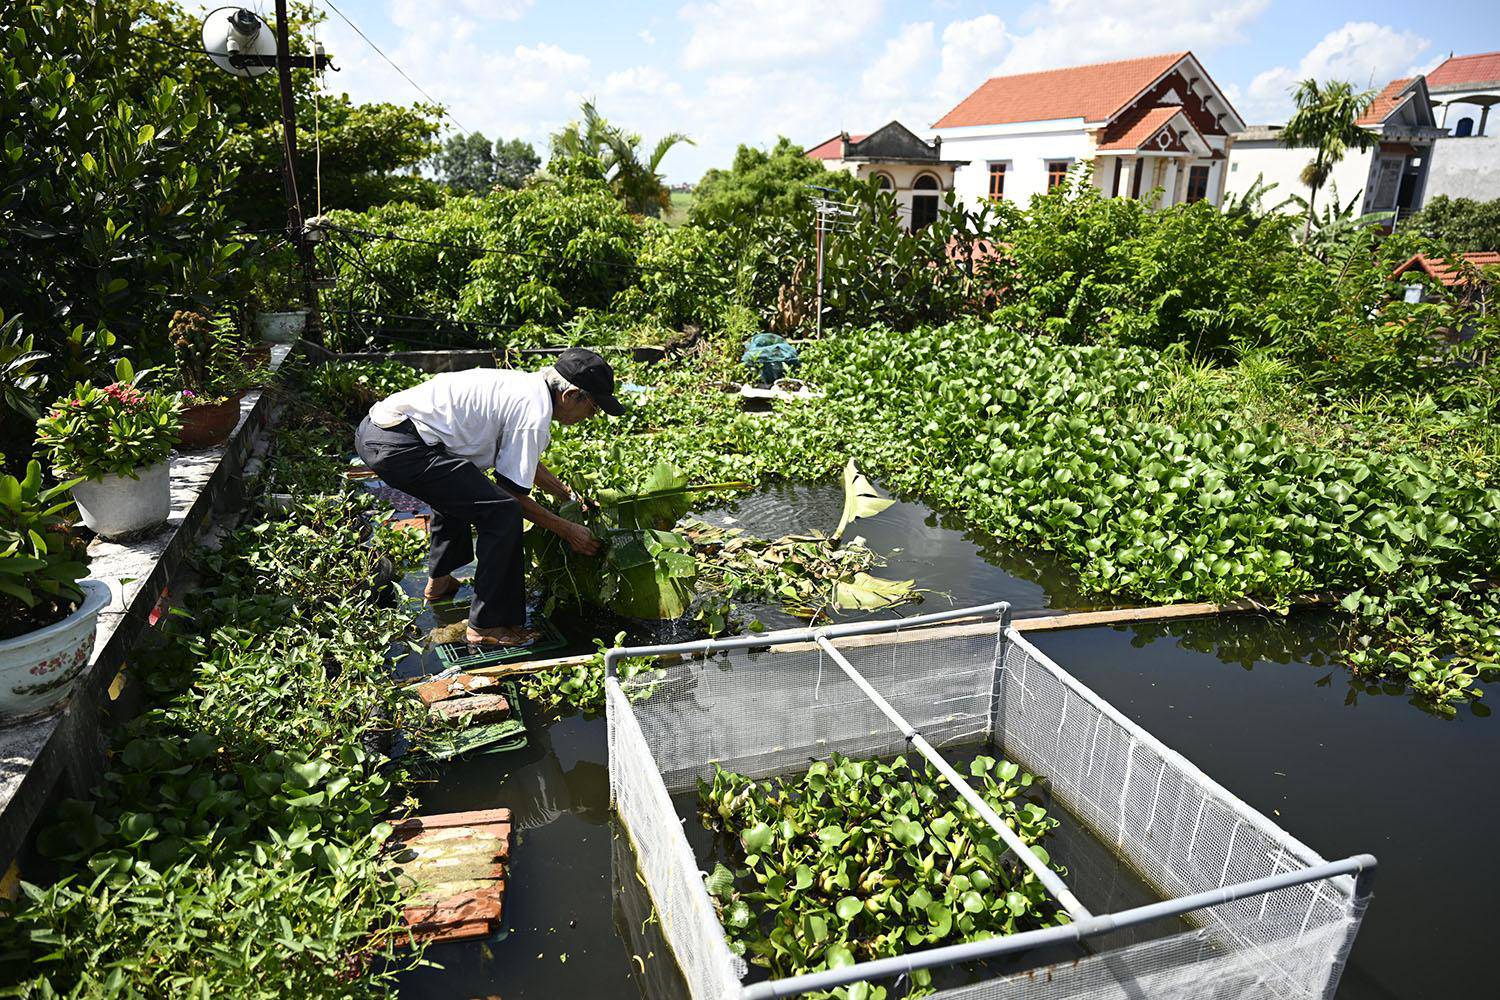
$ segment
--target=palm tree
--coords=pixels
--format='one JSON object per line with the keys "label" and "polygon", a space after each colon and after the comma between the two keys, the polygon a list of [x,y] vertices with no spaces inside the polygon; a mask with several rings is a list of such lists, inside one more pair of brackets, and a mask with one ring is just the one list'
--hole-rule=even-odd
{"label": "palm tree", "polygon": [[659,166],[667,152],[678,143],[692,144],[692,139],[681,133],[670,133],[660,139],[644,161],[640,155],[641,137],[611,124],[599,113],[592,102],[584,102],[581,108],[582,120],[573,122],[551,137],[551,154],[554,160],[569,161],[572,169],[593,175],[608,183],[630,213],[657,216],[670,205],[670,193],[663,181]]}
{"label": "palm tree", "polygon": [[1373,132],[1359,125],[1358,121],[1372,104],[1377,92],[1371,90],[1357,92],[1349,82],[1331,81],[1323,85],[1310,78],[1300,82],[1294,94],[1297,109],[1281,132],[1281,144],[1288,147],[1310,147],[1315,150],[1314,157],[1302,171],[1301,178],[1309,187],[1305,236],[1311,234],[1317,193],[1350,146],[1364,151],[1378,143],[1379,137]]}

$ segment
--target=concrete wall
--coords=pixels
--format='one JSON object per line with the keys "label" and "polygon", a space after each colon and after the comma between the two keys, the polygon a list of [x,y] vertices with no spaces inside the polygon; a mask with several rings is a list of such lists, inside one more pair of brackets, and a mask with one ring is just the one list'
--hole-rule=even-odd
{"label": "concrete wall", "polygon": [[[1226,197],[1242,197],[1254,183],[1258,175],[1263,175],[1266,183],[1278,185],[1263,198],[1263,206],[1270,207],[1293,195],[1306,199],[1311,191],[1301,180],[1300,174],[1312,157],[1312,150],[1284,147],[1274,141],[1258,141],[1235,142],[1229,153],[1229,172],[1226,184]],[[1352,151],[1335,166],[1328,183],[1319,191],[1318,202],[1326,205],[1336,185],[1339,203],[1346,204],[1357,195],[1362,195],[1368,187],[1373,159],[1373,152]],[[1287,211],[1297,211],[1289,206]]]}
{"label": "concrete wall", "polygon": [[[1433,146],[1424,200],[1428,201],[1439,195],[1468,198],[1484,201],[1500,198],[1500,134],[1485,137],[1447,138],[1437,140]],[[1491,111],[1490,132],[1500,128],[1500,106]],[[1455,119],[1450,117],[1450,126]]]}
{"label": "concrete wall", "polygon": [[939,130],[934,133],[943,137],[943,157],[971,161],[956,171],[954,189],[966,204],[973,206],[988,198],[989,166],[992,162],[1007,162],[1005,198],[1025,206],[1034,194],[1045,193],[1047,184],[1047,161],[1052,160],[1071,160],[1075,163],[1093,156],[1092,143],[1083,131],[1081,119],[1036,123]]}

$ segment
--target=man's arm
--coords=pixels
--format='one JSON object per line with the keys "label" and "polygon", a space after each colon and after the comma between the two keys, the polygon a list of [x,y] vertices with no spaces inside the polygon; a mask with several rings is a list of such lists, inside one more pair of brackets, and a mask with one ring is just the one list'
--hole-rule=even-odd
{"label": "man's arm", "polygon": [[534,480],[534,485],[559,501],[573,500],[577,498],[571,488],[539,461],[537,465]]}
{"label": "man's arm", "polygon": [[527,494],[514,492],[502,483],[499,487],[516,499],[524,517],[538,527],[551,531],[563,539],[577,552],[584,555],[594,555],[599,551],[600,543],[585,526],[565,519],[541,506]]}

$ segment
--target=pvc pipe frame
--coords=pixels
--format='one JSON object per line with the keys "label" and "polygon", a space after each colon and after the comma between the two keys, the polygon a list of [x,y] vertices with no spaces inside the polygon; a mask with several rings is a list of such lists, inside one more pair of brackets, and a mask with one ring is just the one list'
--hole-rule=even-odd
{"label": "pvc pipe frame", "polygon": [[836,638],[895,631],[957,619],[1007,614],[1009,610],[1008,602],[995,602],[990,604],[902,618],[833,625],[822,628],[790,629],[752,635],[706,640],[700,642],[631,647],[615,647],[605,652],[606,676],[615,677],[617,661],[626,658],[671,655],[703,655],[726,650],[768,647],[784,643],[817,641],[820,637]]}
{"label": "pvc pipe frame", "polygon": [[[943,947],[755,984],[742,990],[741,1000],[767,1000],[834,988],[868,980],[890,978],[922,969],[991,958],[1049,945],[1069,943],[1254,896],[1327,879],[1354,876],[1353,899],[1367,899],[1377,862],[1373,855],[1363,854],[1106,915],[1089,915],[1065,925]],[[1005,602],[897,619],[780,631],[699,642],[609,649],[605,655],[606,675],[616,683],[616,663],[626,657],[704,654],[733,649],[762,648],[789,642],[816,642],[904,733],[993,827],[1016,836],[926,742],[844,658],[828,640],[852,635],[875,634],[958,619],[995,614],[1001,616],[999,644],[1003,639],[1010,606]],[[1053,871],[1042,865],[1038,877],[1066,909],[1068,899],[1087,913]],[[1016,853],[1024,862],[1041,862],[1022,843]]]}
{"label": "pvc pipe frame", "polygon": [[1113,914],[1094,916],[1079,922],[995,938],[929,949],[900,957],[879,959],[844,967],[755,984],[742,990],[740,1000],[768,1000],[838,987],[873,979],[883,979],[944,965],[986,959],[1050,945],[1070,943],[1237,900],[1340,876],[1355,875],[1360,897],[1367,897],[1377,861],[1372,855],[1363,854],[1305,869],[1265,877],[1168,901],[1145,905]]}
{"label": "pvc pipe frame", "polygon": [[820,636],[816,641],[819,646],[902,733],[924,758],[936,768],[954,789],[995,831],[1010,849],[1038,878],[1055,899],[1064,907],[1074,921],[1087,919],[1092,915],[1067,887],[1060,877],[1050,869],[949,763],[884,698],[826,637]]}

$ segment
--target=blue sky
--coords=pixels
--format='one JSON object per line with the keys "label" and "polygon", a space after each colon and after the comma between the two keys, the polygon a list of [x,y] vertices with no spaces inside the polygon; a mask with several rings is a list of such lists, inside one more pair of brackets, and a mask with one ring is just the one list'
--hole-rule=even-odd
{"label": "blue sky", "polygon": [[[695,180],[710,166],[727,164],[739,142],[768,143],[781,133],[807,145],[843,130],[866,131],[896,117],[916,129],[929,124],[990,75],[1192,48],[1249,122],[1278,121],[1287,113],[1286,89],[1300,76],[1339,77],[1378,87],[1391,78],[1431,68],[1453,50],[1460,54],[1500,50],[1500,14],[1493,0],[1453,0],[1438,6],[1377,0],[1046,0],[997,4],[954,0],[697,0],[656,3],[536,0],[333,0],[468,130],[529,139],[545,155],[546,135],[574,116],[580,99],[595,98],[605,115],[653,140],[668,130],[686,131],[698,144],[673,150],[663,165],[670,180]],[[343,72],[330,75],[329,85],[363,99],[411,100],[419,95],[330,11],[321,36]]]}

